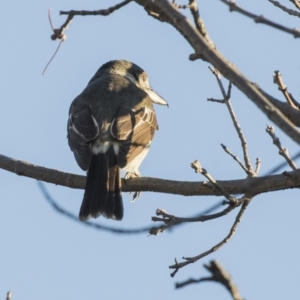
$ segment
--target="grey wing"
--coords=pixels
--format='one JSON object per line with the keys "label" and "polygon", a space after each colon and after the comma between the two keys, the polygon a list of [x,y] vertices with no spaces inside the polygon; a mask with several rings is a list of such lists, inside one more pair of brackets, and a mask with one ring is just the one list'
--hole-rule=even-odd
{"label": "grey wing", "polygon": [[121,168],[123,168],[146,148],[149,147],[152,140],[154,136],[155,130],[158,130],[158,126],[156,116],[154,111],[152,107],[150,108],[144,107],[136,111],[134,111],[129,108],[125,109],[121,109],[117,114],[111,125],[111,135],[120,142],[120,146],[118,154],[118,163]]}
{"label": "grey wing", "polygon": [[74,154],[76,160],[81,169],[88,170],[93,154],[91,150],[91,143],[99,134],[99,128],[98,124],[96,120],[92,115],[90,107],[86,106],[80,112],[74,113],[70,113],[68,121],[67,129],[68,133],[68,142],[70,147]]}

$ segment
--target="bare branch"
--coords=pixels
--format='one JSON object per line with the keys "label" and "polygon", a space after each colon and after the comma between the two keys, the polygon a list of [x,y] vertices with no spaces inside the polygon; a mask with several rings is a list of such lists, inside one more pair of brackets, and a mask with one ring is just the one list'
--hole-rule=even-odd
{"label": "bare branch", "polygon": [[227,93],[225,91],[223,84],[221,80],[221,75],[219,71],[215,68],[214,69],[209,66],[208,69],[209,67],[209,69],[215,76],[220,89],[224,100],[224,104],[225,102],[226,99],[227,101]]}
{"label": "bare branch", "polygon": [[224,99],[220,100],[221,99],[208,98],[207,101],[215,102],[223,104],[225,103],[225,100]]}
{"label": "bare branch", "polygon": [[236,11],[248,17],[253,19],[256,23],[261,23],[272,27],[285,32],[291,34],[296,38],[300,38],[300,31],[297,29],[291,29],[287,27],[280,24],[274,22],[266,18],[262,15],[257,15],[249,12],[240,7],[233,1],[225,0],[220,0],[224,3],[229,6],[230,11]]}
{"label": "bare branch", "polygon": [[237,207],[237,206],[230,205],[227,207],[222,211],[218,213],[207,215],[201,214],[200,216],[194,217],[186,217],[188,218],[180,217],[176,217],[178,216],[168,214],[165,210],[161,209],[157,209],[156,214],[158,216],[162,216],[162,218],[154,217],[152,217],[152,221],[156,222],[159,221],[171,226],[186,222],[203,222],[221,217],[226,215]]}
{"label": "bare branch", "polygon": [[[224,103],[225,103],[228,110],[241,143],[242,148],[244,157],[245,166],[243,166],[237,157],[232,155],[230,152],[226,152],[229,154],[237,161],[249,177],[250,176],[254,176],[256,175],[251,165],[248,149],[246,139],[237,120],[237,118],[235,114],[232,106],[230,100],[232,85],[230,81],[227,92],[226,94],[225,89],[221,80],[221,76],[220,72],[216,69],[212,69],[210,66],[209,68],[216,78],[222,94],[224,99]],[[226,147],[222,145],[223,149],[226,151]]]}
{"label": "bare branch", "polygon": [[197,279],[195,279],[191,278],[185,281],[178,283],[175,284],[175,288],[181,288],[192,283],[198,283],[210,281],[214,282],[216,281],[213,277],[213,276],[209,277],[204,277]]}
{"label": "bare branch", "polygon": [[295,103],[295,99],[291,97],[291,95],[292,94],[288,93],[287,87],[283,82],[282,76],[281,75],[279,71],[274,71],[273,82],[277,85],[279,90],[282,92],[288,103],[292,108],[299,110],[299,103]]}
{"label": "bare branch", "polygon": [[288,149],[283,147],[279,139],[275,134],[275,130],[274,127],[270,126],[267,125],[266,132],[271,136],[273,140],[273,144],[275,144],[279,150],[279,154],[284,157],[287,162],[289,165],[293,170],[297,170],[297,167],[295,163],[290,157],[288,153]]}
{"label": "bare branch", "polygon": [[65,22],[61,27],[57,29],[53,28],[52,21],[51,22],[50,11],[49,14],[49,18],[51,27],[53,31],[53,33],[50,38],[53,40],[61,39],[62,41],[66,40],[66,35],[64,33],[65,30],[67,29],[73,18],[73,15],[68,15],[68,16]]}
{"label": "bare branch", "polygon": [[[179,219],[177,223],[172,222],[168,222],[164,219],[160,219],[156,217],[152,217],[152,221],[161,221],[165,223],[166,224],[158,227],[152,227],[150,231],[149,232],[150,235],[157,235],[172,227],[180,225],[186,223],[185,221],[181,222]],[[204,219],[214,215],[208,215],[223,205],[222,203],[218,203],[215,205],[210,207],[204,211],[203,210],[200,214],[198,213],[195,217],[185,218],[188,219]],[[161,213],[158,211],[163,211],[165,210],[160,210],[158,209],[157,211],[159,215]],[[170,220],[175,216],[171,216]],[[217,213],[216,215],[219,214],[221,213]]]}
{"label": "bare branch", "polygon": [[171,269],[175,270],[171,273],[171,277],[174,277],[178,270],[185,266],[195,262],[208,255],[216,251],[223,246],[231,239],[235,232],[237,227],[240,222],[243,215],[247,207],[251,200],[251,198],[247,198],[245,197],[247,196],[243,197],[243,203],[239,212],[232,227],[231,228],[229,233],[223,240],[207,251],[204,252],[199,255],[192,257],[182,257],[185,261],[178,263],[175,259],[175,264],[168,267]]}
{"label": "bare branch", "polygon": [[[168,22],[182,34],[184,38],[188,41],[195,50],[195,54],[190,56],[194,59],[199,57],[204,58],[214,65],[224,76],[241,90],[250,99],[276,124],[288,135],[295,141],[300,144],[300,134],[292,125],[290,121],[279,111],[258,91],[256,87],[247,80],[233,65],[226,61],[219,52],[210,45],[207,41],[190,23],[176,8],[175,5],[165,0],[135,0],[135,2],[143,6],[150,15],[163,22]],[[113,12],[116,7],[121,7],[131,2],[128,0],[121,3],[110,9],[91,12],[81,11],[76,11],[60,12],[63,14],[67,14],[72,17],[75,13],[80,15],[87,14],[95,14],[95,12],[109,13],[112,9]],[[227,4],[231,2],[223,0]]]}
{"label": "bare branch", "polygon": [[212,281],[217,282],[223,285],[229,292],[234,300],[243,300],[243,299],[240,295],[237,287],[232,280],[231,277],[227,271],[215,260],[212,260],[209,265],[204,265],[204,266],[212,275],[209,277],[203,277],[199,279],[192,279],[192,278],[180,283],[176,283],[175,287],[180,288],[192,283],[196,283],[208,281]]}
{"label": "bare branch", "polygon": [[[152,226],[146,226],[141,228],[135,229],[131,229],[119,228],[102,225],[98,223],[94,223],[89,221],[81,222],[77,216],[59,206],[50,194],[43,183],[40,181],[38,181],[38,186],[47,202],[51,205],[54,210],[63,215],[69,218],[74,221],[86,226],[91,227],[98,230],[102,230],[118,234],[135,234],[144,233],[148,232],[151,235],[156,235],[164,231],[172,226],[176,226],[181,224],[186,221],[179,221],[175,223],[171,223],[164,225],[156,227]],[[198,220],[205,219],[213,219],[213,216],[221,215],[225,215],[233,209],[235,208],[233,206],[230,211],[228,207],[223,211],[216,214],[208,215],[208,214],[217,209],[222,205],[219,203],[214,205],[197,215],[194,219],[200,219]]]}
{"label": "bare branch", "polygon": [[256,164],[255,173],[257,177],[260,169],[261,163],[261,162],[260,158],[257,158],[256,160]]}
{"label": "bare branch", "polygon": [[243,152],[244,160],[246,168],[246,172],[248,175],[249,176],[255,176],[255,173],[251,165],[248,148],[247,142],[245,137],[238,122],[229,98],[227,98],[225,102],[226,105],[230,114],[232,120],[237,133],[240,140]]}
{"label": "bare branch", "polygon": [[119,234],[132,234],[145,233],[155,228],[156,227],[149,226],[137,229],[128,229],[118,228],[102,225],[98,223],[95,223],[88,221],[83,222],[79,220],[78,216],[75,215],[68,211],[67,211],[58,205],[51,196],[42,182],[38,181],[38,185],[44,197],[54,210],[74,221],[83,225],[97,229]]}
{"label": "bare branch", "polygon": [[44,75],[48,67],[56,55],[62,44],[62,42],[66,40],[66,36],[64,33],[65,29],[66,30],[72,19],[72,17],[70,18],[68,17],[66,21],[59,29],[55,29],[53,26],[51,18],[51,9],[48,9],[48,17],[51,29],[52,29],[53,33],[51,36],[51,39],[54,40],[59,39],[61,40],[57,48],[47,64],[46,65],[42,73],[42,75]]}
{"label": "bare branch", "polygon": [[48,67],[56,55],[58,51],[59,50],[61,45],[62,45],[62,42],[66,39],[62,39],[59,44],[57,48],[47,64],[44,69],[42,73],[42,75],[44,75]]}
{"label": "bare branch", "polygon": [[224,144],[221,144],[222,147],[224,151],[232,157],[240,166],[247,174],[248,172],[248,170],[247,169],[237,156],[233,154],[232,153]]}
{"label": "bare branch", "polygon": [[133,0],[125,0],[118,4],[107,9],[103,9],[91,11],[82,10],[80,11],[75,10],[65,11],[60,11],[60,14],[63,15],[68,15],[68,17],[79,15],[80,16],[95,16],[97,15],[106,16],[110,14],[128,4]]}
{"label": "bare branch", "polygon": [[[233,65],[226,61],[219,52],[210,45],[207,41],[178,10],[173,3],[171,3],[166,0],[135,0],[135,2],[143,6],[149,15],[163,22],[168,22],[182,34],[184,38],[188,41],[195,50],[195,54],[191,55],[193,59],[201,57],[207,60],[217,68],[224,76],[241,90],[250,99],[273,121],[288,135],[295,141],[300,144],[300,133],[292,126],[291,122],[266,99],[249,80],[246,79]],[[119,5],[129,3],[128,1],[124,1]],[[71,12],[61,12],[68,14]],[[77,13],[82,14],[82,11]]]}
{"label": "bare branch", "polygon": [[[253,84],[270,102],[286,116],[286,118],[290,120],[295,126],[300,127],[300,111],[298,110],[293,109],[290,105],[279,100],[269,94],[262,89],[256,84],[253,83]],[[296,106],[297,104],[298,106],[297,102],[289,92],[289,95]]]}
{"label": "bare branch", "polygon": [[294,10],[288,8],[283,5],[279,2],[274,0],[267,0],[273,4],[277,7],[278,7],[285,12],[286,12],[290,15],[291,15],[295,16],[300,17],[300,13]]}
{"label": "bare branch", "polygon": [[237,199],[233,197],[220,185],[217,182],[206,170],[207,169],[202,168],[199,161],[197,160],[195,160],[192,164],[191,162],[191,166],[195,171],[196,173],[200,173],[207,178],[212,185],[223,195],[224,195],[227,200],[234,206],[239,206],[240,204],[240,203]]}
{"label": "bare branch", "polygon": [[[281,163],[280,163],[276,166],[274,167],[269,171],[265,173],[265,176],[271,175],[276,173],[287,165],[289,164],[285,161]],[[300,151],[298,151],[298,152],[291,157],[291,158],[293,161],[300,158]]]}
{"label": "bare branch", "polygon": [[[122,179],[122,190],[126,192],[137,191],[148,191],[173,194],[188,196],[210,195],[219,196],[223,196],[218,190],[213,188],[205,182],[194,182],[167,180],[157,178],[143,177],[126,180],[126,184]],[[18,175],[32,178],[57,185],[65,186],[70,188],[81,189],[85,188],[86,177],[43,167],[35,165],[22,161],[10,158],[0,154],[0,168],[9,171]],[[250,188],[254,195],[284,189],[300,187],[300,170],[289,172],[290,173],[261,177],[248,178],[244,180],[219,180],[216,182],[231,195],[238,194],[245,194]]]}
{"label": "bare branch", "polygon": [[189,4],[191,13],[193,17],[195,25],[200,34],[203,36],[210,45],[212,48],[216,48],[216,47],[213,42],[210,38],[207,31],[204,23],[200,15],[198,8],[197,1],[195,0],[189,0]]}

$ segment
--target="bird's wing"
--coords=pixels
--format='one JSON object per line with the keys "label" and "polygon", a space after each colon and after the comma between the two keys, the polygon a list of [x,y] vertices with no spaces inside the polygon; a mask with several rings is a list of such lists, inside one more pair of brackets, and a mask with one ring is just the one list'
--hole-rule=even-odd
{"label": "bird's wing", "polygon": [[150,108],[146,107],[143,107],[135,111],[129,108],[121,108],[118,112],[111,125],[110,130],[112,136],[120,142],[120,146],[118,156],[118,163],[121,168],[123,168],[146,148],[149,147],[150,143],[153,138],[155,130],[158,130],[158,126],[156,116],[151,103]]}
{"label": "bird's wing", "polygon": [[92,156],[90,142],[98,136],[99,132],[99,127],[95,119],[92,114],[89,106],[87,106],[79,112],[74,114],[70,113],[68,121],[67,129],[68,133],[68,139],[69,145],[74,154],[76,160],[78,164],[83,170],[87,170],[89,168]]}

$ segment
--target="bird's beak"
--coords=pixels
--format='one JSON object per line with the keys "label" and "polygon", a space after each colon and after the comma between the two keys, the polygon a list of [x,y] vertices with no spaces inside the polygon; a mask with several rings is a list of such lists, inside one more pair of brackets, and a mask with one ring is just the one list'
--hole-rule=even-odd
{"label": "bird's beak", "polygon": [[150,88],[146,88],[145,91],[149,96],[151,98],[152,102],[156,104],[169,106],[167,101],[158,94],[152,89]]}

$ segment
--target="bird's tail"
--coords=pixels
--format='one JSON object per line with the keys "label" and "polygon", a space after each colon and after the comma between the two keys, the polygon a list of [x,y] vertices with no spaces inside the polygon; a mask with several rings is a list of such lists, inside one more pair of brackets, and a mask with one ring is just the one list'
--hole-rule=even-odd
{"label": "bird's tail", "polygon": [[96,218],[101,215],[111,219],[120,220],[123,218],[123,206],[121,190],[120,168],[117,163],[117,158],[111,146],[110,149],[105,153],[100,153],[97,155],[93,155],[90,167],[87,173],[87,178],[84,196],[79,214],[79,220],[86,221],[91,217]]}

